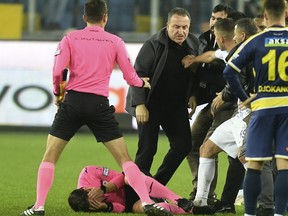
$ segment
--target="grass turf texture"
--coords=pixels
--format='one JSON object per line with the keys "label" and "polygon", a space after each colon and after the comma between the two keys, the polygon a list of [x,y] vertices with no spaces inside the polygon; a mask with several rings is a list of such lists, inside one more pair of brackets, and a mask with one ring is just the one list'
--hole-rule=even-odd
{"label": "grass turf texture", "polygon": [[[28,206],[33,204],[35,200],[35,192],[38,167],[44,153],[46,144],[47,133],[39,132],[1,132],[0,139],[0,161],[1,167],[0,188],[0,215],[7,216],[17,215]],[[84,166],[89,165],[95,165],[104,166],[120,171],[120,169],[106,148],[100,143],[96,143],[94,137],[89,133],[78,133],[70,142],[66,147],[56,167],[54,183],[46,201],[45,210],[46,215],[60,216],[67,215],[89,215],[86,213],[75,213],[69,207],[67,200],[69,194],[76,186],[79,173]],[[191,174],[186,160],[185,159],[167,186],[181,196],[187,197],[191,191]],[[221,194],[226,175],[227,165],[227,156],[224,154],[220,154],[219,163],[219,171],[217,193],[219,198]],[[165,136],[161,135],[159,141],[158,153],[155,157],[152,169],[153,174],[161,162],[168,148],[168,143]],[[134,158],[137,147],[137,134],[124,134],[130,155]],[[243,205],[236,209],[238,215],[243,215]],[[96,215],[119,215],[112,213],[92,213]],[[144,215],[142,214],[122,213],[121,215]],[[236,214],[225,214],[227,216]]]}

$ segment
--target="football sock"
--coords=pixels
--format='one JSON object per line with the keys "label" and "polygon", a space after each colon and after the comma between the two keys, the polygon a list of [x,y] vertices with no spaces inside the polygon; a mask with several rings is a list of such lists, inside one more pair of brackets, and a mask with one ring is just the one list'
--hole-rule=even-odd
{"label": "football sock", "polygon": [[287,194],[288,188],[288,170],[279,170],[278,169],[277,174],[275,181],[275,215],[277,214],[281,215],[285,215],[287,206],[286,204],[288,201],[288,192]]}
{"label": "football sock", "polygon": [[123,172],[124,170],[125,177],[128,183],[138,195],[142,203],[151,204],[154,202],[150,199],[149,194],[147,188],[145,184],[144,178],[140,177],[142,176],[142,174],[138,167],[135,163],[131,161],[128,161],[122,164],[122,166]]}
{"label": "football sock", "polygon": [[206,158],[200,157],[199,160],[198,180],[197,185],[197,191],[194,202],[193,201],[194,205],[199,206],[203,206],[207,205],[207,201],[211,183],[214,177],[215,171],[215,158]]}
{"label": "football sock", "polygon": [[176,199],[182,198],[176,194],[153,178],[148,176],[144,176],[143,174],[143,176],[145,180],[146,186],[150,196],[158,198],[162,198],[167,199],[173,201],[176,205],[177,203]]}
{"label": "football sock", "polygon": [[244,183],[243,187],[244,193],[244,200],[245,214],[250,215],[256,215],[257,201],[257,199],[261,191],[261,171],[248,168],[244,179]]}
{"label": "football sock", "polygon": [[54,169],[55,167],[53,163],[47,162],[42,162],[39,167],[38,171],[37,186],[37,195],[36,202],[34,206],[35,209],[38,209],[39,207],[43,208],[44,207],[47,196],[48,193],[52,185],[54,176]]}

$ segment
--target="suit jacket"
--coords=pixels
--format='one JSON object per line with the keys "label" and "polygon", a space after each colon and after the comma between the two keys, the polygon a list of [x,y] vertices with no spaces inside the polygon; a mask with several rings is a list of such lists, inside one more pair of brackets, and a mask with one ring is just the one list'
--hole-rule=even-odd
{"label": "suit jacket", "polygon": [[[126,111],[133,116],[135,116],[135,107],[140,104],[145,104],[146,106],[149,102],[149,99],[152,94],[165,65],[169,49],[168,45],[169,43],[169,39],[166,27],[165,27],[146,41],[145,42],[140,50],[135,62],[134,66],[137,73],[140,77],[150,77],[151,89],[147,89],[134,87],[130,86],[128,92],[126,99]],[[189,54],[196,55],[198,54],[199,42],[197,38],[193,34],[189,33],[186,42],[189,49]],[[193,95],[195,91],[194,85],[195,79],[193,79],[194,74],[191,70],[191,78],[189,82],[189,87],[187,90],[187,98]]]}

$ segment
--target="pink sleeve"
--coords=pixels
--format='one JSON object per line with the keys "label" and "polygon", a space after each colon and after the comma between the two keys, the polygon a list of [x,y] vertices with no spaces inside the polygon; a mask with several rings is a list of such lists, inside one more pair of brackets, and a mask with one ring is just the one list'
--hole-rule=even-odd
{"label": "pink sleeve", "polygon": [[132,65],[130,58],[129,58],[127,50],[123,40],[119,40],[117,44],[117,52],[116,61],[123,74],[123,76],[127,83],[132,86],[138,87],[142,87],[143,83],[144,82],[140,79]]}
{"label": "pink sleeve", "polygon": [[55,94],[59,94],[59,85],[62,79],[62,73],[65,68],[68,68],[69,64],[70,56],[70,50],[67,36],[64,36],[61,41],[58,45],[57,49],[55,53],[54,61],[53,74],[53,93]]}
{"label": "pink sleeve", "polygon": [[110,181],[110,183],[112,183],[116,185],[117,189],[118,189],[124,186],[125,184],[124,178],[125,178],[123,174],[117,173],[119,175],[115,175]]}
{"label": "pink sleeve", "polygon": [[112,202],[113,207],[113,211],[111,212],[116,212],[121,213],[119,212],[124,212],[125,208],[125,206],[119,203],[114,203]]}

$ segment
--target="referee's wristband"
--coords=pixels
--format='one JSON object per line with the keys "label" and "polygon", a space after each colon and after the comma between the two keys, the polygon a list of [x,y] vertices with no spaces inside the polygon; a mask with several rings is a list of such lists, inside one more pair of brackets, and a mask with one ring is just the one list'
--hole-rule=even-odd
{"label": "referee's wristband", "polygon": [[112,212],[114,208],[113,204],[110,202],[106,202],[107,207],[105,211],[108,212]]}
{"label": "referee's wristband", "polygon": [[100,188],[103,192],[105,194],[107,191],[107,189],[105,185],[101,185]]}

